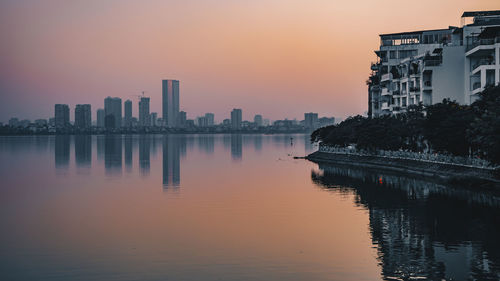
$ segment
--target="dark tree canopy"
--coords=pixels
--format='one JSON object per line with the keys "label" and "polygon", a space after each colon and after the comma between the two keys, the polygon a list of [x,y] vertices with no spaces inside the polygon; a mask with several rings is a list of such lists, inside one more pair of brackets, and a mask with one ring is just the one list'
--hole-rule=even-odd
{"label": "dark tree canopy", "polygon": [[447,154],[463,156],[473,155],[478,157],[487,159],[494,163],[500,163],[500,86],[486,88],[479,96],[478,100],[469,106],[456,103],[447,99],[439,103],[426,107],[413,105],[409,107],[406,113],[369,118],[358,116],[350,117],[338,124],[318,129],[311,134],[311,142],[321,141],[326,144],[344,147],[353,144],[359,149],[372,150],[407,150],[419,152],[429,150]]}

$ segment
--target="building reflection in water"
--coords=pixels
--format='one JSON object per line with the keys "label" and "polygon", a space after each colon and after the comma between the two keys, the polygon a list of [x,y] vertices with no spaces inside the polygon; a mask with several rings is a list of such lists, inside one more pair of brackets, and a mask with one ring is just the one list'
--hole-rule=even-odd
{"label": "building reflection in water", "polygon": [[124,149],[124,156],[125,166],[125,170],[127,173],[131,173],[133,169],[132,170],[133,164],[132,165],[133,160],[133,152],[132,147],[133,143],[133,139],[131,135],[127,135],[123,137]]}
{"label": "building reflection in water", "polygon": [[212,134],[206,134],[204,135],[199,135],[198,138],[198,142],[199,150],[204,152],[207,154],[213,154],[214,152],[214,135]]}
{"label": "building reflection in water", "polygon": [[242,135],[240,134],[231,134],[231,139],[230,137],[231,143],[231,156],[233,160],[237,161],[241,161],[242,159]]}
{"label": "building reflection in water", "polygon": [[70,154],[70,136],[68,135],[56,135],[55,138],[55,164],[56,168],[67,168],[69,164]]}
{"label": "building reflection in water", "polygon": [[186,144],[186,140],[185,136],[169,135],[164,135],[162,139],[163,167],[163,186],[165,190],[169,187],[180,187],[180,158],[181,150],[184,149],[185,151]]}
{"label": "building reflection in water", "polygon": [[253,138],[254,150],[260,152],[262,149],[262,136],[261,134],[257,134],[252,136]]}
{"label": "building reflection in water", "polygon": [[147,175],[149,174],[150,166],[150,148],[151,138],[153,138],[149,135],[140,135],[139,138],[139,164],[141,175]]}
{"label": "building reflection in water", "polygon": [[500,197],[496,194],[487,194],[452,188],[439,184],[399,175],[373,173],[362,170],[329,165],[320,167],[320,172],[312,172],[312,180],[321,187],[328,190],[344,193],[354,193],[357,204],[369,210],[370,229],[373,243],[377,247],[383,278],[387,280],[406,280],[418,278],[426,278],[432,280],[500,280],[500,241],[498,237],[500,230]]}
{"label": "building reflection in water", "polygon": [[75,158],[76,166],[79,167],[89,167],[91,166],[92,158],[92,136],[90,135],[76,135],[74,136],[75,154]]}
{"label": "building reflection in water", "polygon": [[122,170],[122,137],[119,135],[106,135],[104,138],[104,156],[105,168],[106,174],[121,174]]}

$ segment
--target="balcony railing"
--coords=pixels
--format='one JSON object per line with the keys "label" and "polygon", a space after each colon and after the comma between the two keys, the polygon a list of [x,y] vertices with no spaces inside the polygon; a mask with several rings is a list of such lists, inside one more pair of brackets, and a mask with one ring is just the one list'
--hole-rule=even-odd
{"label": "balcony railing", "polygon": [[478,67],[482,65],[494,65],[495,63],[494,57],[493,59],[481,59],[476,62],[475,63],[471,65],[471,71],[475,70]]}
{"label": "balcony railing", "polygon": [[420,87],[410,87],[409,90],[411,92],[419,92],[420,91]]}
{"label": "balcony railing", "polygon": [[428,67],[437,66],[441,65],[441,60],[425,60],[424,62],[424,66]]}
{"label": "balcony railing", "polygon": [[466,51],[468,51],[478,46],[483,45],[492,45],[496,43],[500,43],[500,37],[490,38],[486,39],[470,38],[471,37],[467,38],[467,42]]}
{"label": "balcony railing", "polygon": [[392,75],[391,73],[386,73],[388,74],[383,74],[381,78],[381,81],[386,81],[391,79]]}

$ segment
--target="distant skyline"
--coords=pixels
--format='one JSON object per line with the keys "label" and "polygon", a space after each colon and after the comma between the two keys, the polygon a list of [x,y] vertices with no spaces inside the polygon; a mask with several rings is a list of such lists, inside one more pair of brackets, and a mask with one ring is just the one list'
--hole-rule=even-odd
{"label": "distant skyline", "polygon": [[297,118],[301,120],[306,112],[316,112],[321,116],[345,117],[350,115],[363,114],[367,111],[367,89],[365,82],[369,74],[369,64],[377,59],[372,51],[379,47],[379,34],[424,29],[447,28],[450,23],[460,26],[460,17],[463,11],[500,9],[498,0],[419,1],[410,9],[400,1],[306,1],[288,0],[250,1],[183,0],[169,1],[38,1],[9,0],[0,2],[0,122],[7,122],[10,117],[34,119],[54,117],[54,104],[68,104],[72,121],[76,104],[92,104],[92,120],[96,120],[96,110],[104,107],[104,98],[110,96],[133,100],[133,115],[138,116],[137,96],[144,90],[151,99],[150,112],[162,113],[162,79],[176,79],[180,81],[180,110],[187,112],[190,119],[213,111],[217,122],[229,117],[233,108],[243,108],[243,120],[252,120],[255,113],[271,119]]}

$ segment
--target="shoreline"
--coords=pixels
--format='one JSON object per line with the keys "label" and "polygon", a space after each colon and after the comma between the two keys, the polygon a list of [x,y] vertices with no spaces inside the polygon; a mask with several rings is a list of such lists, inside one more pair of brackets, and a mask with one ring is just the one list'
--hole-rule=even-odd
{"label": "shoreline", "polygon": [[444,182],[455,182],[464,181],[469,184],[487,184],[500,189],[500,178],[495,177],[495,171],[490,169],[485,169],[441,163],[436,163],[405,159],[386,158],[379,156],[351,155],[316,151],[306,156],[305,159],[318,164],[328,164],[328,163],[369,169],[371,170],[390,171],[403,173],[431,178]]}

